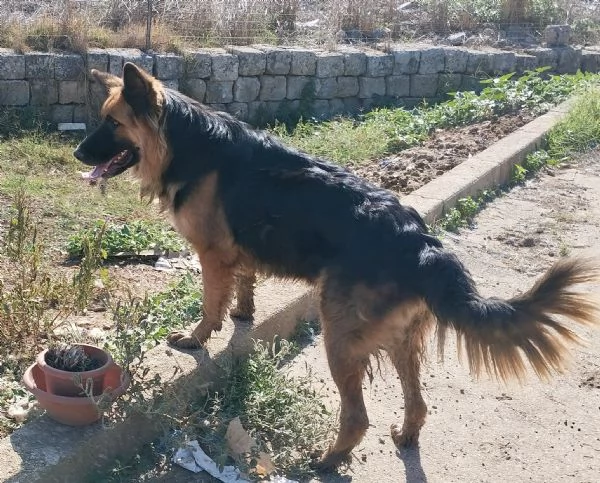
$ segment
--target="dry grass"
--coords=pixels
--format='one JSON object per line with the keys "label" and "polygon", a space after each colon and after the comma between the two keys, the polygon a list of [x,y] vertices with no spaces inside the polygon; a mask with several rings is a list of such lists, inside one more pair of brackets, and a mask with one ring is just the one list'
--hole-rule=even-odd
{"label": "dry grass", "polygon": [[[151,0],[151,48],[156,51],[181,51],[183,47],[212,46],[233,44],[280,43],[328,44],[339,39],[341,29],[353,40],[380,40],[384,37],[399,39],[417,39],[435,32],[443,33],[459,30],[476,30],[491,25],[519,24],[528,23],[540,27],[548,23],[569,22],[587,42],[598,33],[600,13],[583,0],[418,0],[407,7],[395,0],[269,0]],[[146,27],[148,20],[148,0],[101,0],[87,1],[65,0],[41,0],[36,3],[25,0],[5,0],[0,3],[0,47],[10,47],[20,51],[35,50],[59,50],[82,51],[89,47],[133,47],[147,50]],[[303,22],[317,22],[317,26],[305,27]]]}

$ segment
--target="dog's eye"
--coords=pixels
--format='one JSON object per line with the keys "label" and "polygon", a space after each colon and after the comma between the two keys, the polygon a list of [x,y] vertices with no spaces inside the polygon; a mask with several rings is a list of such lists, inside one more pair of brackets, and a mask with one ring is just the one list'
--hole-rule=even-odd
{"label": "dog's eye", "polygon": [[120,123],[112,117],[108,116],[106,119],[107,122],[114,128],[116,128],[120,126]]}

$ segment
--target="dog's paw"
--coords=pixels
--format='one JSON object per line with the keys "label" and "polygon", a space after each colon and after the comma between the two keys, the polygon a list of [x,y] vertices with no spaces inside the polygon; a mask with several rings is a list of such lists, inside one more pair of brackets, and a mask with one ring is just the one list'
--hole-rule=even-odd
{"label": "dog's paw", "polygon": [[315,461],[311,463],[311,467],[315,470],[319,472],[326,472],[334,470],[339,466],[343,464],[349,464],[351,461],[351,457],[350,452],[336,452],[330,450],[325,453],[320,459]]}
{"label": "dog's paw", "polygon": [[391,436],[393,441],[397,448],[418,447],[419,430],[413,431],[408,431],[404,430],[400,424],[391,424]]}
{"label": "dog's paw", "polygon": [[170,333],[167,337],[168,344],[181,349],[197,349],[203,346],[197,338],[193,336],[188,333],[180,331]]}
{"label": "dog's paw", "polygon": [[249,322],[253,321],[253,314],[252,312],[245,309],[237,308],[235,308],[230,310],[229,314],[231,318],[242,321],[249,321]]}

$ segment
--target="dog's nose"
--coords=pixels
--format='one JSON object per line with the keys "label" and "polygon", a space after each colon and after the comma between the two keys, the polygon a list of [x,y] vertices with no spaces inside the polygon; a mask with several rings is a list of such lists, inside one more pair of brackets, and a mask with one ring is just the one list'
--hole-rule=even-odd
{"label": "dog's nose", "polygon": [[73,154],[77,159],[83,162],[85,158],[83,153],[80,149],[76,149]]}

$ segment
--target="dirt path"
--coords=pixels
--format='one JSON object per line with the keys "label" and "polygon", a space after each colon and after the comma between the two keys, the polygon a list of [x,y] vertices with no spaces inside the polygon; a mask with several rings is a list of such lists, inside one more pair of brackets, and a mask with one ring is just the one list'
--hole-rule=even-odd
{"label": "dirt path", "polygon": [[[506,387],[484,378],[478,382],[473,381],[466,368],[458,363],[453,346],[448,348],[444,364],[438,363],[432,348],[421,378],[430,412],[421,436],[420,450],[397,453],[389,435],[389,425],[403,417],[403,402],[398,380],[388,365],[382,368],[384,379],[377,376],[372,386],[365,384],[365,393],[371,424],[365,440],[354,452],[354,462],[344,474],[325,477],[317,481],[334,482],[476,482],[526,481],[543,482],[594,482],[600,480],[600,331],[581,331],[590,341],[588,347],[576,348],[570,372],[545,384],[531,378],[523,388],[514,383]],[[600,256],[600,152],[586,157],[576,166],[554,172],[515,190],[491,204],[476,218],[476,227],[445,238],[445,244],[456,252],[472,272],[483,294],[507,297],[530,287],[534,280],[562,254],[590,250]],[[323,378],[335,408],[338,400],[326,366],[322,342],[318,340],[294,362],[295,371],[302,372],[308,363],[318,378]]]}

